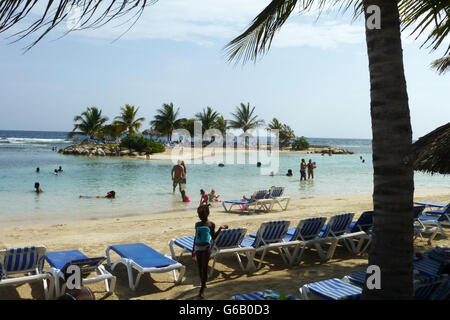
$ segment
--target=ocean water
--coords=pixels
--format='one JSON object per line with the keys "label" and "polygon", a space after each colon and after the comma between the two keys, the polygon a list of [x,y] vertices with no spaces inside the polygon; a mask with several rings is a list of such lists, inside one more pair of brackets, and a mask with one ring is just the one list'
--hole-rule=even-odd
{"label": "ocean water", "polygon": [[[309,143],[317,145],[331,145],[354,151],[354,155],[344,155],[322,156],[318,154],[301,154],[279,153],[279,172],[274,176],[261,175],[255,163],[228,165],[219,168],[216,164],[188,164],[187,193],[191,199],[191,203],[183,203],[178,190],[173,195],[170,171],[173,165],[171,161],[155,160],[148,161],[132,159],[62,155],[52,151],[52,147],[63,148],[75,143],[63,132],[0,131],[0,225],[20,224],[85,219],[99,219],[107,217],[118,217],[130,215],[143,215],[180,209],[195,209],[200,199],[199,189],[209,192],[213,187],[222,200],[241,199],[243,195],[250,196],[253,191],[274,186],[284,186],[286,194],[296,199],[372,192],[371,140],[343,139],[328,139],[308,138]],[[449,176],[415,173],[415,189],[450,188]],[[311,159],[317,163],[314,180],[299,181],[299,165],[301,158]],[[111,190],[116,191],[116,199],[79,198],[80,195],[93,196],[104,195]],[[34,192],[34,182],[39,182],[44,192],[38,195]],[[65,170],[56,177],[52,171],[60,166]],[[284,176],[288,169],[293,169],[294,177]],[[366,160],[364,164],[360,159],[360,155]],[[36,167],[40,167],[40,173],[36,173]]]}

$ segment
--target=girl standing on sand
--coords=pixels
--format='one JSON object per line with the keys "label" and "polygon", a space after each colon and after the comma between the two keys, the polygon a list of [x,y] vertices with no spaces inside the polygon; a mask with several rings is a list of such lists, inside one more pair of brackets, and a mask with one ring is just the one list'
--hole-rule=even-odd
{"label": "girl standing on sand", "polygon": [[210,257],[210,246],[211,240],[215,240],[222,229],[228,229],[227,225],[220,226],[216,233],[215,230],[215,225],[213,221],[208,220],[209,213],[209,205],[203,205],[198,207],[197,212],[200,221],[195,224],[195,234],[192,252],[192,258],[197,262],[201,285],[198,297],[200,299],[205,299],[203,294],[206,287],[208,272],[208,265]]}

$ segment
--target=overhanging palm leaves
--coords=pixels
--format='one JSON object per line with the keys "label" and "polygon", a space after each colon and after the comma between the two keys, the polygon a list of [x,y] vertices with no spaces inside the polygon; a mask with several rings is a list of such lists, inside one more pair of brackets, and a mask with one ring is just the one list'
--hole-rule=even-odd
{"label": "overhanging palm leaves", "polygon": [[449,68],[450,70],[450,55],[447,56],[439,59],[438,59],[432,62],[431,67],[435,69],[436,69],[439,74],[444,74]]}
{"label": "overhanging palm leaves", "polygon": [[258,115],[254,115],[255,107],[250,110],[250,106],[248,102],[246,106],[242,102],[239,107],[236,107],[236,112],[231,114],[234,118],[233,120],[229,120],[229,127],[236,129],[241,129],[245,132],[251,129],[253,129],[263,124],[265,121],[258,119]]}
{"label": "overhanging palm leaves", "polygon": [[[48,0],[44,11],[36,18],[31,19],[29,24],[15,34],[17,41],[42,30],[41,35],[26,48],[28,50],[41,40],[43,37],[62,22],[70,17],[70,13],[75,6],[79,11],[80,15],[77,19],[78,29],[97,28],[109,22],[114,19],[122,17],[131,13],[134,13],[135,20],[130,27],[139,19],[145,7],[157,2],[157,0],[103,0],[98,1],[88,0],[59,0],[61,1]],[[21,21],[25,26],[24,18],[30,15],[30,12],[38,2],[38,0],[5,0],[0,2],[0,33],[5,31],[11,28]],[[45,1],[40,0],[41,3]]]}
{"label": "overhanging palm leaves", "polygon": [[171,140],[172,132],[175,129],[181,126],[184,119],[179,119],[178,117],[179,111],[179,107],[175,112],[174,107],[172,102],[168,104],[163,104],[162,108],[157,110],[157,115],[154,116],[154,120],[150,121],[151,126],[156,130],[165,134],[167,134],[169,141]]}
{"label": "overhanging palm leaves", "polygon": [[135,135],[135,131],[142,135],[139,130],[141,126],[143,121],[145,121],[145,117],[136,118],[137,113],[140,107],[136,108],[133,104],[133,106],[127,104],[123,107],[121,107],[121,114],[115,118],[114,125],[122,128],[125,130],[127,130],[129,135]]}
{"label": "overhanging palm leaves", "polygon": [[[255,17],[250,26],[240,35],[228,43],[225,48],[229,61],[241,61],[244,63],[250,60],[256,61],[257,57],[265,54],[270,48],[274,36],[286,21],[299,3],[299,14],[311,10],[313,7],[318,9],[319,15],[326,7],[338,7],[342,12],[346,12],[349,8],[353,7],[355,19],[362,13],[362,1],[350,0],[274,0]],[[433,50],[437,49],[443,42],[450,31],[450,2],[447,0],[399,0],[399,10],[404,30],[413,26],[412,34],[417,34],[417,38],[426,30],[431,30],[424,43],[429,43]],[[445,50],[445,54],[450,51],[450,45]]]}
{"label": "overhanging palm leaves", "polygon": [[102,116],[102,111],[95,107],[88,107],[86,111],[85,111],[80,115],[74,117],[74,121],[79,123],[75,123],[73,131],[69,133],[69,137],[73,137],[75,135],[86,135],[90,137],[90,139],[94,139],[102,135],[102,131],[105,123],[109,118]]}

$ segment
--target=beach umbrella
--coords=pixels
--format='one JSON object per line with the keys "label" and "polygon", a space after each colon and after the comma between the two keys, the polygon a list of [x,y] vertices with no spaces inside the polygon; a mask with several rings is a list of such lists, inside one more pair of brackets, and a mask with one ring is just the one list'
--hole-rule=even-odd
{"label": "beach umbrella", "polygon": [[450,174],[450,122],[419,138],[413,145],[413,165],[415,170],[417,170],[431,173]]}

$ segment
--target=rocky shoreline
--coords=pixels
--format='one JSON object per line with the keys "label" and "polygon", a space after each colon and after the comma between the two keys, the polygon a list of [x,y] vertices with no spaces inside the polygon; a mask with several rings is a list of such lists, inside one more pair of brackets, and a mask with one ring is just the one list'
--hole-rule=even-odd
{"label": "rocky shoreline", "polygon": [[336,147],[328,146],[314,146],[315,145],[312,146],[306,150],[309,153],[314,153],[319,154],[317,153],[324,154],[354,154],[354,152]]}
{"label": "rocky shoreline", "polygon": [[[76,144],[60,150],[58,152],[62,154],[69,155],[97,156],[118,156],[116,152],[116,148],[118,147],[118,144],[92,144],[82,143],[80,144]],[[329,154],[329,155],[333,154],[337,155],[348,154],[354,154],[353,152],[343,149],[337,147],[327,146],[314,146],[314,145],[306,150],[300,151],[301,153],[314,154],[323,154],[321,155]],[[147,152],[137,152],[136,150],[120,147],[120,156],[128,156],[130,157],[145,156]]]}
{"label": "rocky shoreline", "polygon": [[59,149],[58,153],[69,155],[97,156],[129,156],[134,157],[139,156],[146,155],[146,152],[137,152],[136,150],[120,147],[120,152],[118,155],[116,152],[117,144],[86,144],[80,143],[82,144],[76,144],[63,149]]}

